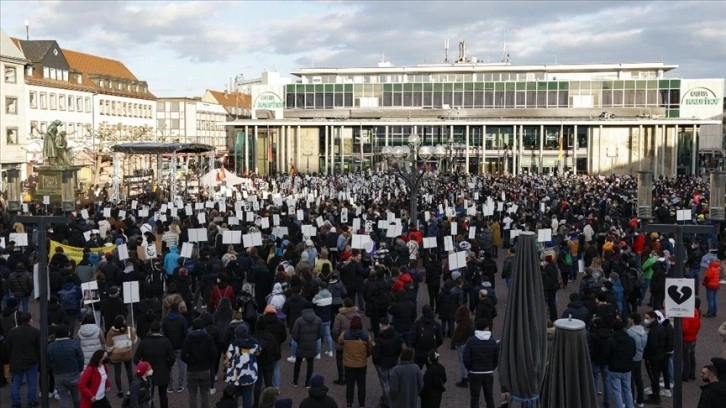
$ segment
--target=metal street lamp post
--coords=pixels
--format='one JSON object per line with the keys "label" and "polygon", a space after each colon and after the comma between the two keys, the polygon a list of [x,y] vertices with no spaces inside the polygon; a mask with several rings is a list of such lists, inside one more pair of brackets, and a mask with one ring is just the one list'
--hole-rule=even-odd
{"label": "metal street lamp post", "polygon": [[[653,173],[649,171],[638,172],[637,215],[643,223],[643,231],[648,232],[663,232],[676,234],[675,240],[676,264],[673,278],[684,278],[684,253],[686,249],[683,242],[684,234],[711,234],[720,232],[720,223],[724,221],[724,192],[726,181],[725,173],[721,172],[711,173],[710,183],[709,206],[710,215],[714,225],[654,224],[646,224],[652,217],[652,191]],[[682,367],[683,343],[682,318],[673,316],[674,324],[674,348],[673,361],[674,365],[673,372],[674,379],[673,396],[673,408],[682,408]]]}

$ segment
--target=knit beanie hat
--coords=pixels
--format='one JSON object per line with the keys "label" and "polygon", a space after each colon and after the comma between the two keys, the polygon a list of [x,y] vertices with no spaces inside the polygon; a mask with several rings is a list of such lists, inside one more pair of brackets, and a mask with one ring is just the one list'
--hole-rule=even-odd
{"label": "knit beanie hat", "polygon": [[140,376],[141,376],[147,373],[147,371],[151,369],[151,365],[148,362],[144,361],[140,361],[137,365],[136,370],[136,374]]}

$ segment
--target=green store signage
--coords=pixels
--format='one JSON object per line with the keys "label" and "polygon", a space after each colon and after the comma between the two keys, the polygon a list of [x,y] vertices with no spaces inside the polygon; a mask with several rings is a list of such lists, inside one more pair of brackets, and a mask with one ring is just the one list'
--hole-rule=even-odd
{"label": "green store signage", "polygon": [[283,109],[284,105],[282,100],[279,95],[273,92],[263,92],[256,98],[253,105],[253,109],[257,110],[260,109],[268,110],[279,109]]}
{"label": "green store signage", "polygon": [[697,87],[689,90],[685,93],[681,101],[681,106],[688,105],[693,106],[706,105],[704,106],[716,105],[720,105],[722,102],[716,95],[713,91],[707,88],[703,87]]}

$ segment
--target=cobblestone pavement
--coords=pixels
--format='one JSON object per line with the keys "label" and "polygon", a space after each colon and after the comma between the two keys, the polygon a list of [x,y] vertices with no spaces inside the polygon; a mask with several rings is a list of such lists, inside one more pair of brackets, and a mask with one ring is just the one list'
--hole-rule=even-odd
{"label": "cobblestone pavement", "polygon": [[[726,315],[726,297],[719,290],[718,304],[722,315],[718,318],[703,318],[696,349],[697,380],[683,383],[683,408],[696,407],[700,392],[700,367],[710,362],[710,358],[720,355],[723,344],[717,333],[718,327]],[[456,351],[450,350],[448,338],[440,349],[440,361],[445,368],[448,379],[442,405],[448,408],[469,406],[469,390],[453,385],[460,379]],[[288,343],[283,346],[283,359],[281,363],[281,397],[292,397],[295,408],[307,394],[301,380],[298,388],[288,385],[292,378],[293,364],[285,360],[290,355]],[[332,382],[336,377],[335,358],[324,356],[319,360],[315,360],[315,372],[321,373],[325,378],[326,384],[330,389],[329,393],[338,403],[340,407],[345,407],[345,386],[334,385]],[[366,384],[367,393],[366,400],[366,407],[377,407],[381,393],[374,367],[369,359]],[[496,289],[498,301],[497,307],[499,316],[495,321],[495,338],[500,338],[508,295],[504,281],[497,275]],[[189,395],[187,390],[180,393],[175,392],[169,395],[170,408],[187,407]],[[558,311],[561,312],[566,307],[568,295],[579,286],[579,282],[569,284],[566,288],[558,293]],[[10,407],[10,385],[0,388],[0,407]],[[420,284],[418,303],[419,309],[428,299],[425,284]],[[217,381],[217,394],[210,397],[210,407],[221,397],[221,390],[224,386],[223,381]],[[121,407],[121,399],[117,398],[114,389],[109,399],[113,408]],[[499,377],[495,375],[495,404],[499,407]],[[662,407],[672,408],[672,399],[664,397]],[[37,313],[38,307],[37,302],[32,302],[32,313]],[[647,388],[650,383],[643,368],[644,383]],[[705,293],[701,293],[703,302],[702,309],[705,315]],[[59,403],[52,399],[49,407],[58,407]],[[306,367],[304,362],[301,368],[301,377],[304,377]],[[645,306],[640,308],[639,313],[644,313],[649,309]],[[503,250],[497,262],[501,268]],[[486,406],[482,398],[479,406]],[[603,404],[601,395],[598,403]],[[543,313],[546,313],[546,307],[542,307]],[[113,377],[113,369],[109,375]]]}

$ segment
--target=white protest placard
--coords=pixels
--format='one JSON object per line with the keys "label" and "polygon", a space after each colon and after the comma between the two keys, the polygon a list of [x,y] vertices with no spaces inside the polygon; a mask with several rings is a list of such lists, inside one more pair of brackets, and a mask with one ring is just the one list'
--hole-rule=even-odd
{"label": "white protest placard", "polygon": [[504,203],[502,202],[498,202],[497,205],[497,210],[498,212],[502,212],[503,210]]}
{"label": "white protest placard", "polygon": [[665,316],[669,318],[674,317],[693,317],[695,313],[695,301],[694,280],[689,278],[666,278],[665,309]]}
{"label": "white protest placard", "polygon": [[6,247],[5,244],[5,239],[4,237],[0,237],[0,248],[4,248]]}
{"label": "white protest placard", "polygon": [[280,215],[278,214],[273,214],[273,225],[275,226],[279,226],[280,224]]}
{"label": "white protest placard", "polygon": [[245,213],[245,221],[249,223],[255,222],[255,213],[251,211],[249,211]]}
{"label": "white protest placard", "polygon": [[302,209],[298,209],[296,212],[297,220],[299,221],[303,221],[304,219],[304,211]]}
{"label": "white protest placard", "polygon": [[475,216],[476,214],[476,207],[474,206],[469,206],[471,207],[467,207],[467,212],[466,210],[467,215],[471,216]]}
{"label": "white protest placard", "polygon": [[319,228],[323,226],[324,224],[324,220],[322,216],[318,216],[316,219],[316,223]]}
{"label": "white protest placard", "polygon": [[399,236],[402,235],[402,226],[398,225],[393,225],[392,223],[387,230],[386,235],[387,238],[394,238]]}
{"label": "white protest placard", "polygon": [[239,225],[239,220],[238,218],[234,216],[230,216],[228,219],[228,225],[231,226],[235,225]]}
{"label": "white protest placard", "polygon": [[371,241],[371,239],[369,235],[359,234],[353,234],[351,244],[351,248],[354,249],[364,249],[366,248],[366,244]]}
{"label": "white protest placard", "polygon": [[272,235],[274,235],[276,237],[283,237],[289,234],[288,231],[288,227],[274,227],[272,230]]}
{"label": "white protest placard", "polygon": [[157,255],[156,248],[155,244],[147,244],[145,247],[144,255],[145,253],[146,260],[150,260],[156,258]]}
{"label": "white protest placard", "polygon": [[144,218],[149,216],[149,210],[146,208],[138,210],[138,213],[139,217],[144,217]]}
{"label": "white protest placard", "polygon": [[123,282],[123,295],[125,304],[137,303],[140,301],[140,297],[139,282],[137,281],[132,281],[130,282]]}
{"label": "white protest placard", "polygon": [[89,213],[87,209],[82,209],[81,212],[81,217],[84,219],[88,219],[89,217]]}
{"label": "white protest placard", "polygon": [[537,231],[538,235],[538,241],[539,243],[543,243],[552,241],[552,236],[551,232],[552,232],[550,228],[546,228],[544,229],[540,229]]}
{"label": "white protest placard", "polygon": [[585,260],[583,259],[579,259],[578,262],[578,273],[584,273],[585,271]]}
{"label": "white protest placard", "polygon": [[126,214],[126,211],[122,210],[120,210],[118,214],[118,218],[122,219],[125,218]]}
{"label": "white protest placard", "polygon": [[135,210],[137,209],[138,201],[136,200],[132,200],[131,205],[131,209]]}
{"label": "white protest placard", "polygon": [[15,246],[20,247],[27,247],[28,245],[28,234],[26,233],[10,233],[8,239],[9,237],[9,241],[11,241],[15,242]]}
{"label": "white protest placard", "polygon": [[100,302],[100,294],[98,290],[98,285],[97,281],[94,280],[81,284],[81,289],[83,301],[84,305],[92,304],[93,303]]}
{"label": "white protest placard", "polygon": [[347,208],[343,208],[341,211],[341,222],[347,224],[348,222],[348,210]]}
{"label": "white protest placard", "polygon": [[692,214],[690,209],[686,209],[684,210],[677,210],[677,221],[690,221],[692,218]]}
{"label": "white protest placard", "polygon": [[445,251],[450,251],[454,250],[453,239],[451,236],[445,236],[444,239],[444,247]]}
{"label": "white protest placard", "polygon": [[470,226],[469,229],[468,239],[475,239],[476,233],[476,226]]}
{"label": "white protest placard", "polygon": [[424,249],[435,248],[437,247],[437,241],[436,237],[427,237],[423,238],[423,245]]}
{"label": "white protest placard", "polygon": [[466,268],[466,251],[461,251],[453,253],[448,255],[448,262],[450,271],[457,269]]}
{"label": "white protest placard", "polygon": [[361,223],[361,219],[359,218],[354,218],[352,222],[352,228],[354,232],[358,232],[356,231],[360,230]]}
{"label": "white protest placard", "polygon": [[269,229],[270,227],[270,221],[269,217],[264,217],[260,219],[260,228],[263,229]]}
{"label": "white protest placard", "polygon": [[208,208],[214,208],[215,202],[211,201],[207,201],[205,204],[205,207]]}
{"label": "white protest placard", "polygon": [[206,224],[206,214],[203,212],[199,212],[197,215],[198,222],[202,225]]}
{"label": "white protest placard", "polygon": [[240,244],[242,241],[242,235],[241,231],[223,231],[223,235],[222,240],[223,244]]}
{"label": "white protest placard", "polygon": [[182,249],[181,247],[180,257],[187,258],[191,258],[193,254],[193,244],[192,244],[188,242],[184,242],[186,243],[182,243]]}
{"label": "white protest placard", "polygon": [[103,216],[106,218],[111,217],[111,208],[104,208],[103,211]]}
{"label": "white protest placard", "polygon": [[302,225],[301,227],[301,231],[303,235],[308,237],[312,237],[317,235],[317,230],[314,226],[310,225]]}
{"label": "white protest placard", "polygon": [[204,210],[204,203],[198,202],[194,205],[195,210]]}
{"label": "white protest placard", "polygon": [[123,261],[129,258],[129,254],[127,244],[122,244],[117,246],[118,256],[120,261]]}
{"label": "white protest placard", "polygon": [[457,235],[458,231],[458,226],[456,222],[452,222],[450,225],[450,231],[451,229],[450,235]]}
{"label": "white protest placard", "polygon": [[188,229],[189,241],[190,242],[207,242],[208,240],[206,230],[205,228],[191,228],[193,229]]}
{"label": "white protest placard", "polygon": [[545,213],[546,207],[544,202],[541,202],[540,205],[540,212]]}
{"label": "white protest placard", "polygon": [[166,213],[168,210],[168,208],[167,204],[162,204],[160,208],[160,212],[162,213]]}
{"label": "white protest placard", "polygon": [[84,239],[87,241],[89,241],[91,238],[92,231],[90,230],[83,232]]}
{"label": "white protest placard", "polygon": [[49,205],[50,203],[50,197],[46,195],[44,197],[43,195],[43,200],[42,200],[44,205]]}
{"label": "white protest placard", "polygon": [[[22,206],[22,212],[24,213],[28,213],[29,211],[29,207],[27,203],[24,203]],[[36,297],[37,299],[37,296]]]}

